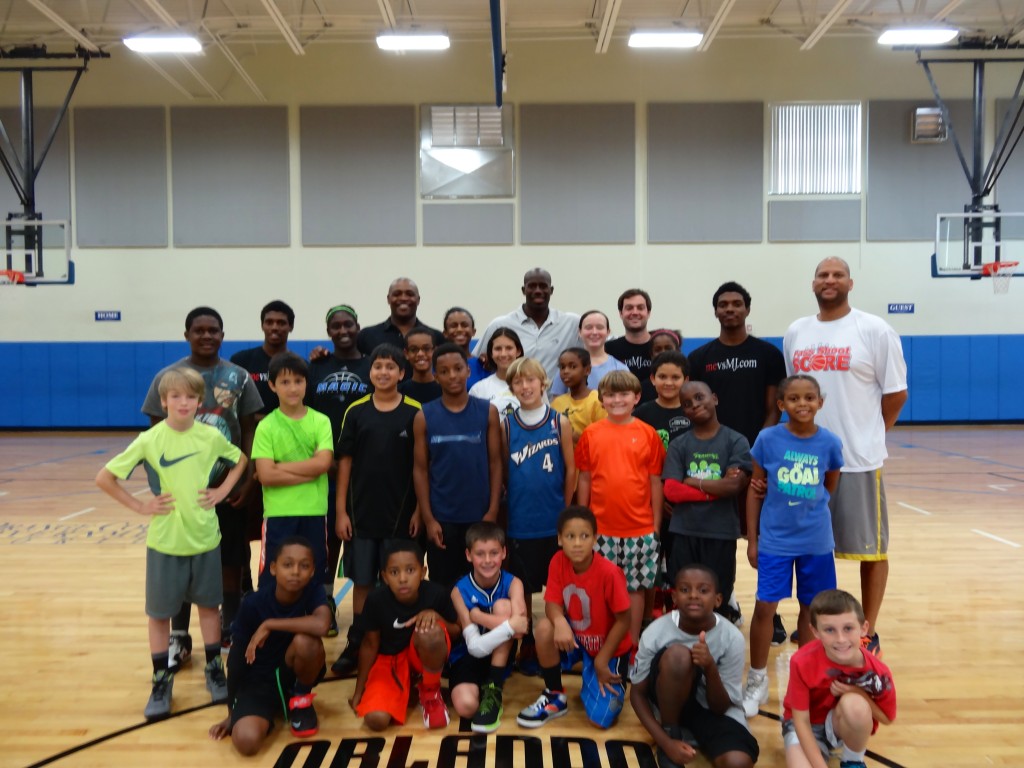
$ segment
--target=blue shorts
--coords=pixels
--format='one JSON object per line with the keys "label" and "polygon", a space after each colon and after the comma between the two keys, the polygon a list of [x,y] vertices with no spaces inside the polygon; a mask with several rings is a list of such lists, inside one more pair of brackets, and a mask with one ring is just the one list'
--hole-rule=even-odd
{"label": "blue shorts", "polygon": [[[615,694],[610,694],[600,688],[593,657],[580,647],[570,652],[561,652],[563,669],[570,669],[582,659],[582,676],[581,697],[587,718],[596,726],[605,730],[615,724],[624,704],[625,694],[625,683],[614,684]],[[613,657],[609,664],[611,670],[625,680],[629,665],[630,652],[617,657]]]}
{"label": "blue shorts", "polygon": [[756,597],[759,601],[773,603],[792,597],[792,577],[795,568],[797,585],[797,597],[800,604],[808,605],[820,591],[836,588],[837,581],[833,554],[788,556],[758,552],[757,584]]}

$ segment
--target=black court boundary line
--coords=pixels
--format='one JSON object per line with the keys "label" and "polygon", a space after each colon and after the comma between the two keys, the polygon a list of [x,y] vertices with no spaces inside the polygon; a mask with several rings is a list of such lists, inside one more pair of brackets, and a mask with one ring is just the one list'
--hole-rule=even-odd
{"label": "black court boundary line", "polygon": [[[42,768],[70,756],[123,735],[143,728],[162,724],[170,720],[210,708],[224,705],[211,702],[175,712],[165,718],[152,721],[144,721],[101,736],[84,743],[75,746],[26,766],[26,768]],[[888,768],[906,768],[901,764],[897,763],[868,750],[866,756]],[[759,709],[759,715],[780,723],[780,717],[776,714]],[[323,679],[319,685],[351,679],[351,678],[332,677]],[[471,721],[464,718],[460,718],[459,732],[469,731],[467,727]]]}
{"label": "black court boundary line", "polygon": [[[866,750],[866,756],[888,768],[905,768],[903,765],[890,760],[875,753],[870,750]],[[780,716],[771,712],[767,712],[763,710],[759,710],[759,715],[778,722],[782,722]]]}
{"label": "black court boundary line", "polygon": [[[146,727],[160,725],[174,719],[213,707],[221,707],[225,706],[224,702],[217,704],[211,702],[172,713],[166,717],[155,720],[138,723],[98,737],[89,741],[69,748],[61,752],[26,766],[26,768],[41,768],[61,760],[65,758],[118,737]],[[319,685],[336,682],[352,678],[330,677],[321,681]]]}

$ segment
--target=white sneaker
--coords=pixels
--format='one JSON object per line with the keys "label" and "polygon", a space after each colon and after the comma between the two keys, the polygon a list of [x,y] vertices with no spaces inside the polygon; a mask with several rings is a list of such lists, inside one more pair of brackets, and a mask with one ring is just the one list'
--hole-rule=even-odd
{"label": "white sneaker", "polygon": [[755,717],[759,711],[760,705],[766,703],[768,699],[769,693],[768,679],[766,674],[759,678],[753,678],[748,674],[747,682],[744,690],[743,701],[743,706],[746,717],[751,718]]}

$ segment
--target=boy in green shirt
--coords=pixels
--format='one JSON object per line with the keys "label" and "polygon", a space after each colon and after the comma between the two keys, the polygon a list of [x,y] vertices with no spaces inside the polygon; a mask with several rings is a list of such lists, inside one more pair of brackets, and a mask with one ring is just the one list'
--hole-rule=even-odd
{"label": "boy in green shirt", "polygon": [[[177,368],[162,375],[158,387],[161,404],[168,415],[166,419],[139,435],[124,452],[113,459],[97,474],[96,483],[105,492],[130,510],[153,517],[147,533],[146,612],[149,618],[149,638],[153,667],[152,692],[143,714],[150,720],[170,715],[173,674],[168,668],[168,641],[171,617],[177,614],[184,600],[197,604],[206,653],[206,685],[215,704],[227,701],[227,688],[220,652],[220,630],[219,607],[223,599],[219,546],[221,536],[214,507],[224,499],[245,471],[246,459],[216,428],[193,421],[206,386],[201,375],[192,369]],[[144,501],[133,497],[120,484],[141,461],[146,469],[153,497]],[[217,488],[209,488],[209,478],[219,459],[235,465]]]}
{"label": "boy in green shirt", "polygon": [[267,557],[275,553],[287,537],[299,535],[312,543],[315,561],[315,577],[322,583],[326,582],[327,545],[326,520],[328,497],[328,474],[333,460],[333,435],[329,417],[303,404],[308,380],[308,364],[293,352],[282,352],[272,358],[269,365],[269,384],[280,400],[280,406],[265,417],[257,426],[251,455],[262,487],[264,506],[259,582],[260,589],[271,580]]}

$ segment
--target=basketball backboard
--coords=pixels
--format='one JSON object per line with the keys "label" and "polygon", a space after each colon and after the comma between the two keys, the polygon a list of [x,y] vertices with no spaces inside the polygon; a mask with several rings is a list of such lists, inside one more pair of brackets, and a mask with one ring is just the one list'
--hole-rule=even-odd
{"label": "basketball backboard", "polygon": [[[933,277],[965,277],[975,279],[981,278],[984,264],[994,262],[1024,262],[1024,213],[1008,213],[985,211],[968,213],[941,213],[936,216],[936,229],[934,251],[931,264]],[[1013,275],[1024,276],[1024,265]]]}
{"label": "basketball backboard", "polygon": [[0,263],[0,269],[15,270],[24,273],[24,285],[65,284],[74,284],[74,264],[70,258],[70,222],[55,220],[24,220],[16,219],[3,222],[3,259]]}

